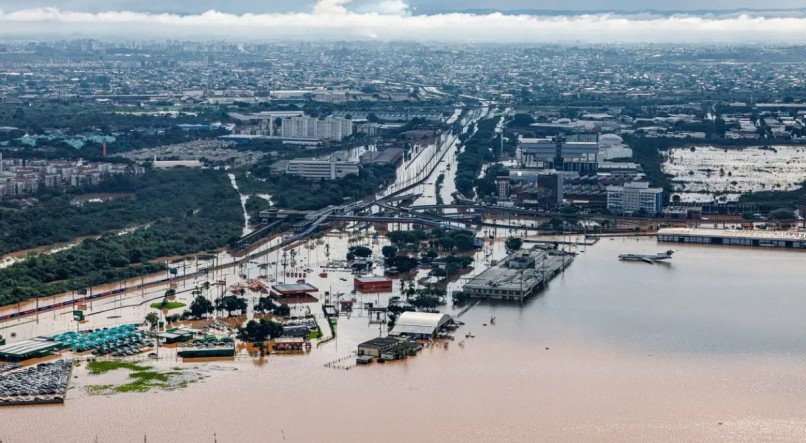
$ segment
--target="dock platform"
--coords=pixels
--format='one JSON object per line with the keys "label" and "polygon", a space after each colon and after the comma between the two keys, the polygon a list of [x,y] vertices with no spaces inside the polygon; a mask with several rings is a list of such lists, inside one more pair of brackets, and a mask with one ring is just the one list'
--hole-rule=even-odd
{"label": "dock platform", "polygon": [[498,264],[482,272],[464,285],[463,292],[473,298],[516,301],[522,301],[534,295],[544,286],[573,262],[574,255],[566,252],[536,248],[530,250],[518,251],[508,256]]}

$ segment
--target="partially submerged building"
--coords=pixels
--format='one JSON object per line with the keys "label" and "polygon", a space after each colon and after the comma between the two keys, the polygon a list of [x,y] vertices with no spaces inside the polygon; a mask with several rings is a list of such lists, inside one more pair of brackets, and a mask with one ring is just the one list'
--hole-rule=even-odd
{"label": "partially submerged building", "polygon": [[377,358],[380,360],[394,360],[404,358],[410,355],[414,355],[417,350],[421,349],[421,345],[405,338],[389,336],[390,337],[378,337],[363,343],[359,344],[357,353],[359,357],[363,356]]}
{"label": "partially submerged building", "polygon": [[429,340],[435,337],[438,332],[447,324],[451,321],[451,316],[447,314],[437,313],[407,311],[402,313],[398,318],[393,328],[389,333],[390,336],[405,337],[412,339],[424,339]]}
{"label": "partially submerged building", "polygon": [[0,346],[0,358],[6,361],[17,362],[35,358],[40,358],[50,355],[52,352],[61,348],[61,343],[42,337],[38,337],[29,340],[25,340]]}
{"label": "partially submerged building", "polygon": [[663,228],[656,233],[658,242],[722,245],[753,247],[788,248],[806,250],[806,232],[790,231],[737,230],[725,229],[693,228]]}
{"label": "partially submerged building", "polygon": [[189,328],[179,327],[170,328],[165,331],[161,333],[157,334],[157,337],[165,343],[168,344],[176,343],[185,342],[192,340],[194,336],[198,331]]}
{"label": "partially submerged building", "polygon": [[521,301],[533,295],[555,275],[561,271],[572,262],[574,256],[563,252],[533,248],[532,250],[518,251],[508,256],[498,264],[484,271],[465,284],[463,288],[464,293],[474,298]]}
{"label": "partially submerged building", "polygon": [[392,280],[385,277],[375,276],[362,276],[354,278],[354,289],[358,291],[367,292],[376,292],[391,291],[393,287],[393,283]]}
{"label": "partially submerged building", "polygon": [[288,284],[283,283],[279,284],[276,284],[271,287],[271,296],[278,298],[287,298],[306,297],[311,296],[311,294],[318,291],[316,287],[307,283],[290,283]]}

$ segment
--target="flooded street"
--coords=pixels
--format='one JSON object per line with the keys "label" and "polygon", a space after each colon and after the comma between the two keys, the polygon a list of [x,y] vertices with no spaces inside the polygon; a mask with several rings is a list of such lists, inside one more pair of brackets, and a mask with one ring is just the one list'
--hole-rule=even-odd
{"label": "flooded street", "polygon": [[245,206],[249,196],[245,194],[241,193],[237,183],[235,175],[232,173],[227,173],[228,177],[233,188],[239,193],[239,197],[241,206],[243,212],[244,220],[244,226],[242,230],[242,237],[252,232],[253,230],[250,226],[250,217]]}
{"label": "flooded street", "polygon": [[[549,438],[624,440],[683,438],[712,440],[769,439],[803,440],[806,434],[806,334],[801,315],[806,309],[802,286],[806,255],[797,252],[681,245],[671,264],[621,263],[615,256],[623,252],[654,253],[661,249],[652,238],[605,238],[593,246],[578,246],[578,259],[541,294],[524,305],[480,303],[459,318],[466,323],[457,334],[474,333],[463,346],[451,341],[447,347],[432,347],[405,361],[344,369],[324,368],[325,363],[349,356],[359,342],[384,333],[385,328],[374,325],[359,311],[339,319],[336,338],[302,356],[270,356],[262,361],[240,354],[235,361],[195,364],[166,361],[161,364],[204,367],[208,378],[177,391],[91,396],[81,389],[81,371],[63,406],[19,407],[0,409],[5,425],[0,432],[3,441],[133,441],[146,437],[151,441],[305,441],[327,438],[339,441],[384,435],[386,440],[533,440],[534,434]],[[326,236],[332,257],[341,259],[348,245],[360,241],[378,251],[383,242],[340,235]],[[319,290],[346,291],[352,288],[349,273],[330,272],[328,279],[309,279]],[[301,248],[298,257],[308,265],[327,261],[321,244],[312,249]],[[504,251],[500,241],[476,253],[477,264]],[[391,294],[364,296],[381,300]],[[495,316],[495,326],[482,326]]]}

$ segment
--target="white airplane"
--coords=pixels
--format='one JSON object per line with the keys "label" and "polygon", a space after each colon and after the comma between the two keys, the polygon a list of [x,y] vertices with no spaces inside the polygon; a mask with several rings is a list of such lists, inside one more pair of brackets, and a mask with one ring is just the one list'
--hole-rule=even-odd
{"label": "white airplane", "polygon": [[631,253],[618,255],[619,259],[627,261],[643,261],[652,264],[659,261],[668,260],[672,258],[673,250],[669,250],[664,253],[652,254],[633,254]]}

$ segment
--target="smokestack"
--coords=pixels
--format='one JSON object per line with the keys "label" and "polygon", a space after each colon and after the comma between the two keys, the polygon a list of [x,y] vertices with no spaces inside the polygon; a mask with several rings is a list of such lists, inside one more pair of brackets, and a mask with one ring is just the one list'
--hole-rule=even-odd
{"label": "smokestack", "polygon": [[103,142],[102,145],[102,155],[105,160],[107,157],[107,146],[106,142]]}

